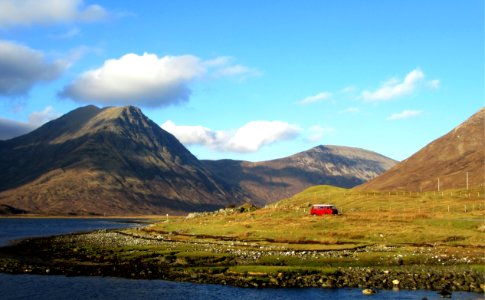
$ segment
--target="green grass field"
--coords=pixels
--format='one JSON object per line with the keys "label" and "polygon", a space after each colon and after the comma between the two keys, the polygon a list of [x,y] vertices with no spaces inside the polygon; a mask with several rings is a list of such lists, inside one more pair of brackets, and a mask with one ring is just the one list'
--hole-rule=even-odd
{"label": "green grass field", "polygon": [[[336,249],[365,244],[381,244],[390,245],[397,244],[466,246],[485,247],[485,201],[483,189],[463,190],[449,190],[441,192],[412,193],[402,192],[381,193],[377,192],[361,192],[328,186],[314,186],[290,198],[274,203],[253,212],[226,214],[221,213],[191,218],[172,218],[167,222],[157,223],[149,228],[154,231],[175,232],[190,235],[207,235],[221,237],[228,237],[238,240],[257,240],[290,245],[311,249],[321,248]],[[310,205],[316,203],[333,203],[339,210],[341,215],[309,216]]]}

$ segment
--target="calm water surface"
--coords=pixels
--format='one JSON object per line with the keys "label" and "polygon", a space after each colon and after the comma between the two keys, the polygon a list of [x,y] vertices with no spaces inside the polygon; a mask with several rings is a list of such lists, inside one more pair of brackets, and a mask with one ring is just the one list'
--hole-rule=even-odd
{"label": "calm water surface", "polygon": [[10,242],[16,240],[31,237],[35,237],[48,236],[100,229],[125,228],[140,225],[137,224],[135,219],[103,219],[91,218],[87,219],[73,218],[0,218],[0,246],[6,245]]}
{"label": "calm water surface", "polygon": [[[132,280],[119,278],[97,277],[74,277],[30,275],[13,275],[0,273],[0,299],[112,299],[167,299],[171,300],[186,299],[217,299],[226,300],[249,299],[277,300],[298,299],[403,299],[442,299],[435,291],[381,291],[377,294],[370,296],[363,296],[360,289],[328,289],[314,288],[292,289],[248,289],[218,285],[185,283],[156,280]],[[11,241],[34,236],[46,236],[98,229],[120,228],[140,225],[125,219],[0,219],[0,245],[6,245]],[[457,292],[453,294],[452,299],[485,299],[481,294]]]}

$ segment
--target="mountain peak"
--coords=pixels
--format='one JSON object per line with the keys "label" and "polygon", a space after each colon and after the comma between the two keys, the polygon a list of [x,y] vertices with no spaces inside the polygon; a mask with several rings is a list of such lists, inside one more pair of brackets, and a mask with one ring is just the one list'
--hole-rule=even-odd
{"label": "mountain peak", "polygon": [[38,212],[52,214],[119,214],[175,212],[216,208],[235,202],[241,193],[230,189],[220,182],[174,137],[144,115],[140,109],[132,106],[99,108],[95,106],[84,106],[44,125],[27,135],[2,143],[0,149],[0,178],[0,203],[32,212]]}
{"label": "mountain peak", "polygon": [[250,193],[250,198],[257,204],[263,204],[291,196],[312,185],[325,184],[343,187],[352,187],[377,176],[394,165],[396,161],[373,152],[362,149],[342,146],[329,146],[321,145],[311,149],[283,158],[260,162],[248,162],[228,160],[216,161],[204,161],[205,166],[213,173]]}
{"label": "mountain peak", "polygon": [[95,134],[101,132],[109,132],[119,134],[130,131],[131,126],[148,128],[152,126],[159,127],[149,120],[142,112],[139,108],[133,106],[117,107],[111,107],[99,108],[93,105],[90,105],[78,108],[66,114],[61,117],[42,126],[33,132],[31,136],[41,136],[44,143],[57,144],[70,140],[77,139],[83,136]]}
{"label": "mountain peak", "polygon": [[133,106],[129,105],[131,106],[122,106],[120,107],[116,106],[106,107],[102,109],[102,115],[107,118],[115,118],[123,116],[139,116],[143,115],[142,110],[137,107]]}

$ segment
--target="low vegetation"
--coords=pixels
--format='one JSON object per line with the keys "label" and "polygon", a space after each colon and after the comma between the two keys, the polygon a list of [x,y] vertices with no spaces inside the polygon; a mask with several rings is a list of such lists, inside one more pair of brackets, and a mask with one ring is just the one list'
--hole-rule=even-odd
{"label": "low vegetation", "polygon": [[[172,218],[168,221],[155,224],[146,229],[155,232],[175,232],[179,234],[199,236],[204,235],[251,241],[256,240],[285,244],[302,245],[314,249],[327,249],[336,245],[360,245],[364,244],[403,245],[429,245],[470,246],[485,247],[483,236],[485,229],[485,212],[484,189],[462,190],[450,190],[442,192],[427,192],[423,193],[395,192],[386,193],[374,192],[357,192],[350,190],[328,186],[316,186],[294,196],[252,212],[240,213],[229,213],[201,214],[194,218]],[[333,203],[339,210],[341,215],[313,216],[309,214],[310,205],[317,203]]]}

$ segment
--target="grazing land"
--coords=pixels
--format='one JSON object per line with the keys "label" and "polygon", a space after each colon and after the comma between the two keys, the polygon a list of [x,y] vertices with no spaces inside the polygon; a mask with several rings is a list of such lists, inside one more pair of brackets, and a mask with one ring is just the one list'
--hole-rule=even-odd
{"label": "grazing land", "polygon": [[[237,239],[270,239],[272,242],[333,245],[352,244],[357,245],[373,243],[380,244],[403,244],[454,246],[485,246],[483,235],[485,228],[485,205],[483,189],[465,190],[452,190],[441,192],[412,193],[406,192],[361,192],[328,186],[316,186],[294,196],[249,213],[240,214],[222,210],[211,214],[193,214],[194,218],[179,218],[152,225],[149,230],[197,235],[211,235],[229,237]],[[342,213],[337,216],[313,216],[309,215],[310,205],[318,203],[333,203]]]}
{"label": "grazing land", "polygon": [[[134,229],[96,232],[28,240],[0,250],[0,271],[14,273],[121,276],[131,278],[151,278],[224,284],[249,287],[303,287],[310,286],[333,287],[394,288],[474,291],[483,293],[485,268],[485,242],[483,238],[485,230],[484,188],[421,193],[395,193],[362,192],[327,186],[316,186],[292,197],[256,210],[251,205],[204,213],[194,213],[184,217],[168,217],[157,223]],[[330,202],[340,209],[341,215],[309,216],[310,204]]]}

